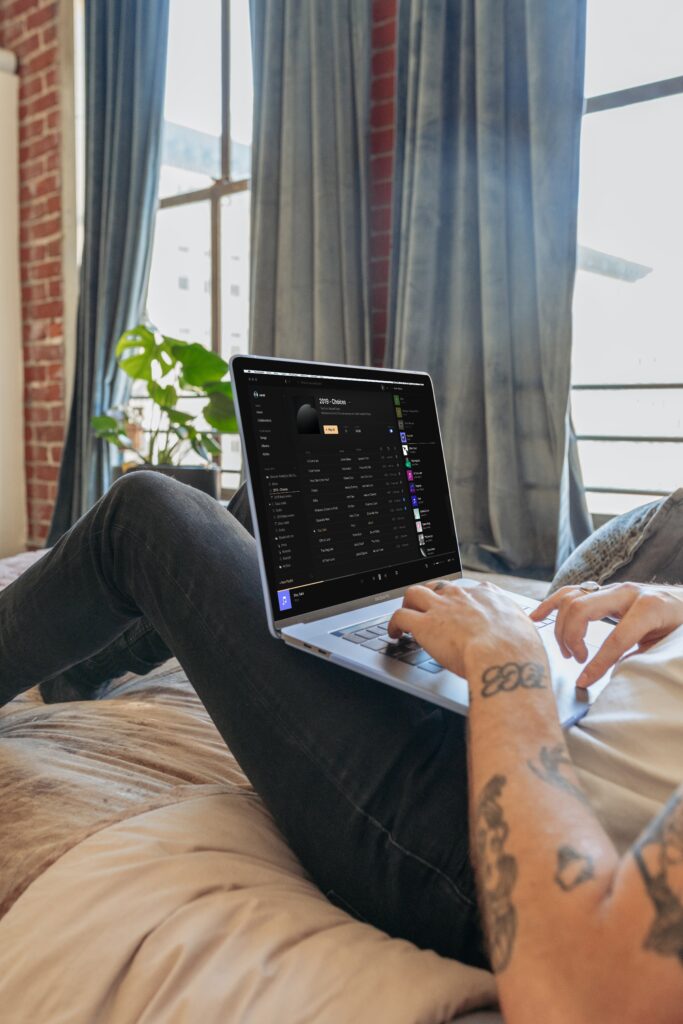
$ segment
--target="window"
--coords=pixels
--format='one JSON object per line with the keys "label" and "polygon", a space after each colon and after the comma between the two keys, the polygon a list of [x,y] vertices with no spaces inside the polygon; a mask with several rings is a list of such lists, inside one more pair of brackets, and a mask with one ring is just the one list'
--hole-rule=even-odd
{"label": "window", "polygon": [[585,84],[586,102],[582,136],[577,273],[574,302],[574,333],[572,406],[589,507],[599,520],[665,494],[683,483],[683,171],[683,5],[666,0],[589,0]]}
{"label": "window", "polygon": [[[249,276],[249,187],[253,101],[249,9],[249,0],[171,0],[163,143],[158,209],[147,302],[148,316],[164,333],[207,345],[225,357],[248,350]],[[228,436],[223,443],[223,485],[227,491],[237,486],[242,462],[238,438]]]}

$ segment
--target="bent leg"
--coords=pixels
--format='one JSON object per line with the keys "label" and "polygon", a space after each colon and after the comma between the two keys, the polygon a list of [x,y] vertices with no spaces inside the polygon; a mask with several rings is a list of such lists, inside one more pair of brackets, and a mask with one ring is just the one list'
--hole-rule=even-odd
{"label": "bent leg", "polygon": [[259,581],[255,544],[249,534],[212,499],[154,473],[138,473],[122,480],[38,563],[0,595],[0,701],[98,652],[143,616],[178,658],[216,725],[312,877],[330,897],[392,934],[471,962],[482,963],[481,942],[468,854],[465,724],[462,718],[347,670],[293,650],[268,634]]}

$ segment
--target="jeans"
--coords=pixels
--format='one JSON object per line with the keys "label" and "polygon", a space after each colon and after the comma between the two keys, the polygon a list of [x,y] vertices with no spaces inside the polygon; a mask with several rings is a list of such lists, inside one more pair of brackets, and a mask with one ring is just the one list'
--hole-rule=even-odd
{"label": "jeans", "polygon": [[82,663],[105,678],[131,668],[144,671],[173,652],[215,724],[311,877],[331,901],[392,934],[477,966],[486,965],[468,846],[466,719],[407,694],[288,647],[268,633],[254,539],[244,526],[215,500],[159,474],[140,472],[123,477],[52,549],[0,595],[0,706],[24,690]]}

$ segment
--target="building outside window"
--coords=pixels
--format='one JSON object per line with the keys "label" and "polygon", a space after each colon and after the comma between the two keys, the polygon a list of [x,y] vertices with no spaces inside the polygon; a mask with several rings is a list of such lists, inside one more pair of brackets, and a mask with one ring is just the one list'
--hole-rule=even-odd
{"label": "building outside window", "polygon": [[[201,342],[228,359],[232,354],[248,351],[249,307],[249,247],[251,144],[253,103],[249,0],[171,0],[162,159],[159,199],[147,302],[148,316],[162,332],[184,340]],[[224,490],[229,491],[238,485],[242,457],[237,437],[224,438],[222,460]]]}
{"label": "building outside window", "polygon": [[597,521],[666,494],[683,483],[683,166],[683,4],[659,0],[588,0],[587,50],[580,178],[578,269],[575,290],[572,406],[589,506]]}

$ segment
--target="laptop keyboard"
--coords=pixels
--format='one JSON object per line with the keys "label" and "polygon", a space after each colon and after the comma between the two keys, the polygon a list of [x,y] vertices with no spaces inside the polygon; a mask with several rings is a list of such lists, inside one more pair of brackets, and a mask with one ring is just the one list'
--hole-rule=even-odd
{"label": "laptop keyboard", "polygon": [[[400,640],[393,640],[388,634],[387,629],[390,617],[380,620],[372,619],[349,628],[335,631],[334,634],[352,643],[416,667],[430,674],[437,674],[445,669],[434,659],[409,635],[404,635]],[[555,621],[555,613],[535,625],[540,629]],[[527,612],[531,611],[531,606],[523,610]]]}

